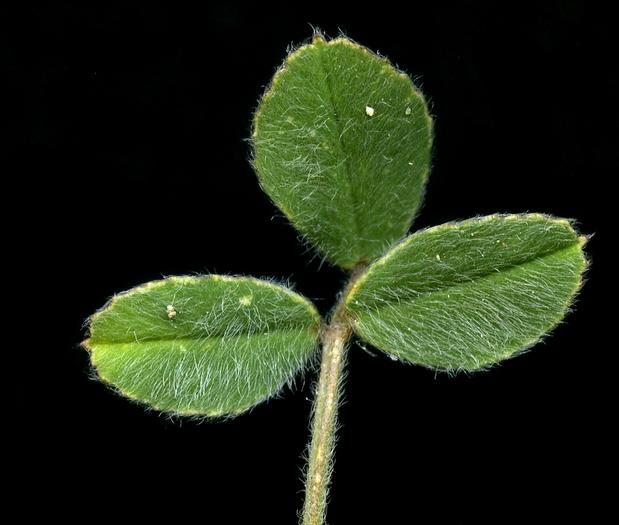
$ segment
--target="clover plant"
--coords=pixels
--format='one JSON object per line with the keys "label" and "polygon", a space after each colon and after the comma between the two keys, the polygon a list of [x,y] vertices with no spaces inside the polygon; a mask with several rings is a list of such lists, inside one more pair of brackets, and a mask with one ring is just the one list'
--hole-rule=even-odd
{"label": "clover plant", "polygon": [[406,235],[422,201],[431,163],[432,119],[423,96],[408,76],[385,59],[344,37],[328,41],[320,35],[290,53],[261,100],[253,120],[253,164],[262,188],[307,241],[330,263],[349,272],[350,279],[329,316],[324,320],[309,300],[281,284],[251,277],[214,275],[172,277],[148,283],[117,295],[89,319],[89,337],[84,343],[99,378],[123,395],[160,411],[185,416],[228,417],[238,415],[278,393],[321,353],[320,372],[316,387],[302,521],[306,525],[324,523],[342,373],[348,344],[353,336],[403,362],[448,372],[484,370],[531,347],[562,320],[580,286],[587,263],[582,250],[587,238],[578,234],[568,220],[541,214],[499,214],[448,223]]}

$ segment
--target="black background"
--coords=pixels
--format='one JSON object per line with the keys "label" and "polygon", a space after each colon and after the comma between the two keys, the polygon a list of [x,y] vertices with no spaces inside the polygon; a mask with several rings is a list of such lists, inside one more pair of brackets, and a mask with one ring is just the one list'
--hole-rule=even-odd
{"label": "black background", "polygon": [[214,272],[273,277],[291,282],[326,314],[346,276],[309,253],[259,187],[248,161],[251,114],[288,46],[308,40],[316,26],[332,37],[341,32],[391,58],[416,79],[431,103],[436,125],[434,164],[424,207],[414,228],[500,211],[537,211],[576,218],[583,233],[596,233],[588,248],[593,263],[576,309],[543,345],[487,373],[450,378],[351,347],[329,515],[329,523],[506,523],[521,515],[520,523],[563,523],[561,516],[591,516],[611,500],[603,475],[611,469],[610,436],[612,383],[604,378],[613,344],[607,343],[600,304],[604,296],[603,218],[613,194],[605,186],[619,168],[613,134],[618,119],[611,102],[619,86],[613,82],[612,17],[589,2],[508,3],[420,2],[366,4],[300,3],[235,5],[231,3],[111,5],[55,2],[21,12],[24,30],[10,32],[6,56],[22,79],[14,144],[28,169],[28,259],[49,291],[36,301],[51,324],[48,331],[30,328],[27,373],[15,386],[20,414],[17,476],[13,485],[28,502],[20,512],[67,519],[199,520],[204,523],[293,523],[302,501],[301,455],[308,437],[312,371],[292,390],[232,421],[217,423],[172,420],[125,401],[90,378],[87,354],[77,346],[85,333],[81,323],[113,293],[165,275]]}

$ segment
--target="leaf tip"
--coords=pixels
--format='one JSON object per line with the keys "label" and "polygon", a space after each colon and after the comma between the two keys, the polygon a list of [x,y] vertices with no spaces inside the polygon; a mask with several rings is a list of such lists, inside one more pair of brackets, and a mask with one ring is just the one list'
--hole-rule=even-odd
{"label": "leaf tip", "polygon": [[578,242],[580,247],[583,248],[585,247],[594,235],[592,234],[580,234],[578,238]]}
{"label": "leaf tip", "polygon": [[317,45],[321,45],[326,43],[326,41],[322,33],[317,29],[315,29],[314,32],[312,39],[312,44]]}
{"label": "leaf tip", "polygon": [[91,338],[89,337],[81,342],[79,345],[82,348],[88,352],[88,353],[92,353],[92,351]]}

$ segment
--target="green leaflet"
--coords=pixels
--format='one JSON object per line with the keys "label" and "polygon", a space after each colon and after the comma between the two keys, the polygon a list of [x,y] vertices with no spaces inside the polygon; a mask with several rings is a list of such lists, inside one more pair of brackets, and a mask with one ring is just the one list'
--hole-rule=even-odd
{"label": "green leaflet", "polygon": [[350,269],[360,262],[369,262],[380,256],[406,233],[420,204],[429,169],[432,125],[423,97],[407,75],[395,69],[387,60],[344,38],[328,41],[317,36],[312,43],[301,47],[289,55],[283,66],[276,74],[255,115],[253,132],[254,152],[253,162],[263,188],[303,235],[332,262]]}
{"label": "green leaflet", "polygon": [[474,370],[493,364],[531,346],[561,321],[579,287],[586,264],[582,249],[586,238],[577,236],[568,221],[538,214],[522,215],[496,215],[443,225],[415,233],[371,266],[351,290],[346,300],[348,310],[353,317],[354,330],[362,339],[400,359],[434,368],[450,370]]}
{"label": "green leaflet", "polygon": [[320,317],[311,302],[281,286],[254,278],[211,276],[198,277],[174,277],[149,283],[118,295],[90,319],[90,337],[84,344],[101,379],[114,385],[125,396],[146,403],[156,409],[187,415],[195,414],[213,416],[240,413],[277,392],[305,365],[317,346]]}

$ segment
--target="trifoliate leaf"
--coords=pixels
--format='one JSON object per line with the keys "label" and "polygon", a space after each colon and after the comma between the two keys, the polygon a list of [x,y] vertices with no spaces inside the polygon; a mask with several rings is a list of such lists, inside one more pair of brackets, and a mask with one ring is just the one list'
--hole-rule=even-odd
{"label": "trifoliate leaf", "polygon": [[395,69],[387,60],[344,38],[328,41],[317,36],[312,43],[301,47],[289,55],[261,102],[254,121],[254,162],[262,187],[302,234],[332,262],[345,268],[351,268],[361,262],[369,262],[381,255],[406,233],[421,202],[424,184],[428,175],[431,145],[431,121],[423,97],[407,75]]}
{"label": "trifoliate leaf", "polygon": [[412,235],[371,266],[347,296],[347,307],[354,319],[354,330],[365,341],[402,360],[434,368],[452,370],[462,369],[471,370],[486,367],[533,345],[563,318],[580,284],[586,264],[582,249],[585,239],[577,235],[568,221],[537,214],[523,215],[496,215],[438,226]]}
{"label": "trifoliate leaf", "polygon": [[211,276],[172,278],[151,282],[118,295],[90,319],[90,338],[84,342],[100,378],[116,387],[123,395],[145,403],[156,409],[187,415],[192,414],[214,416],[240,413],[277,392],[305,365],[316,347],[319,316],[311,302],[281,286],[254,278]]}

